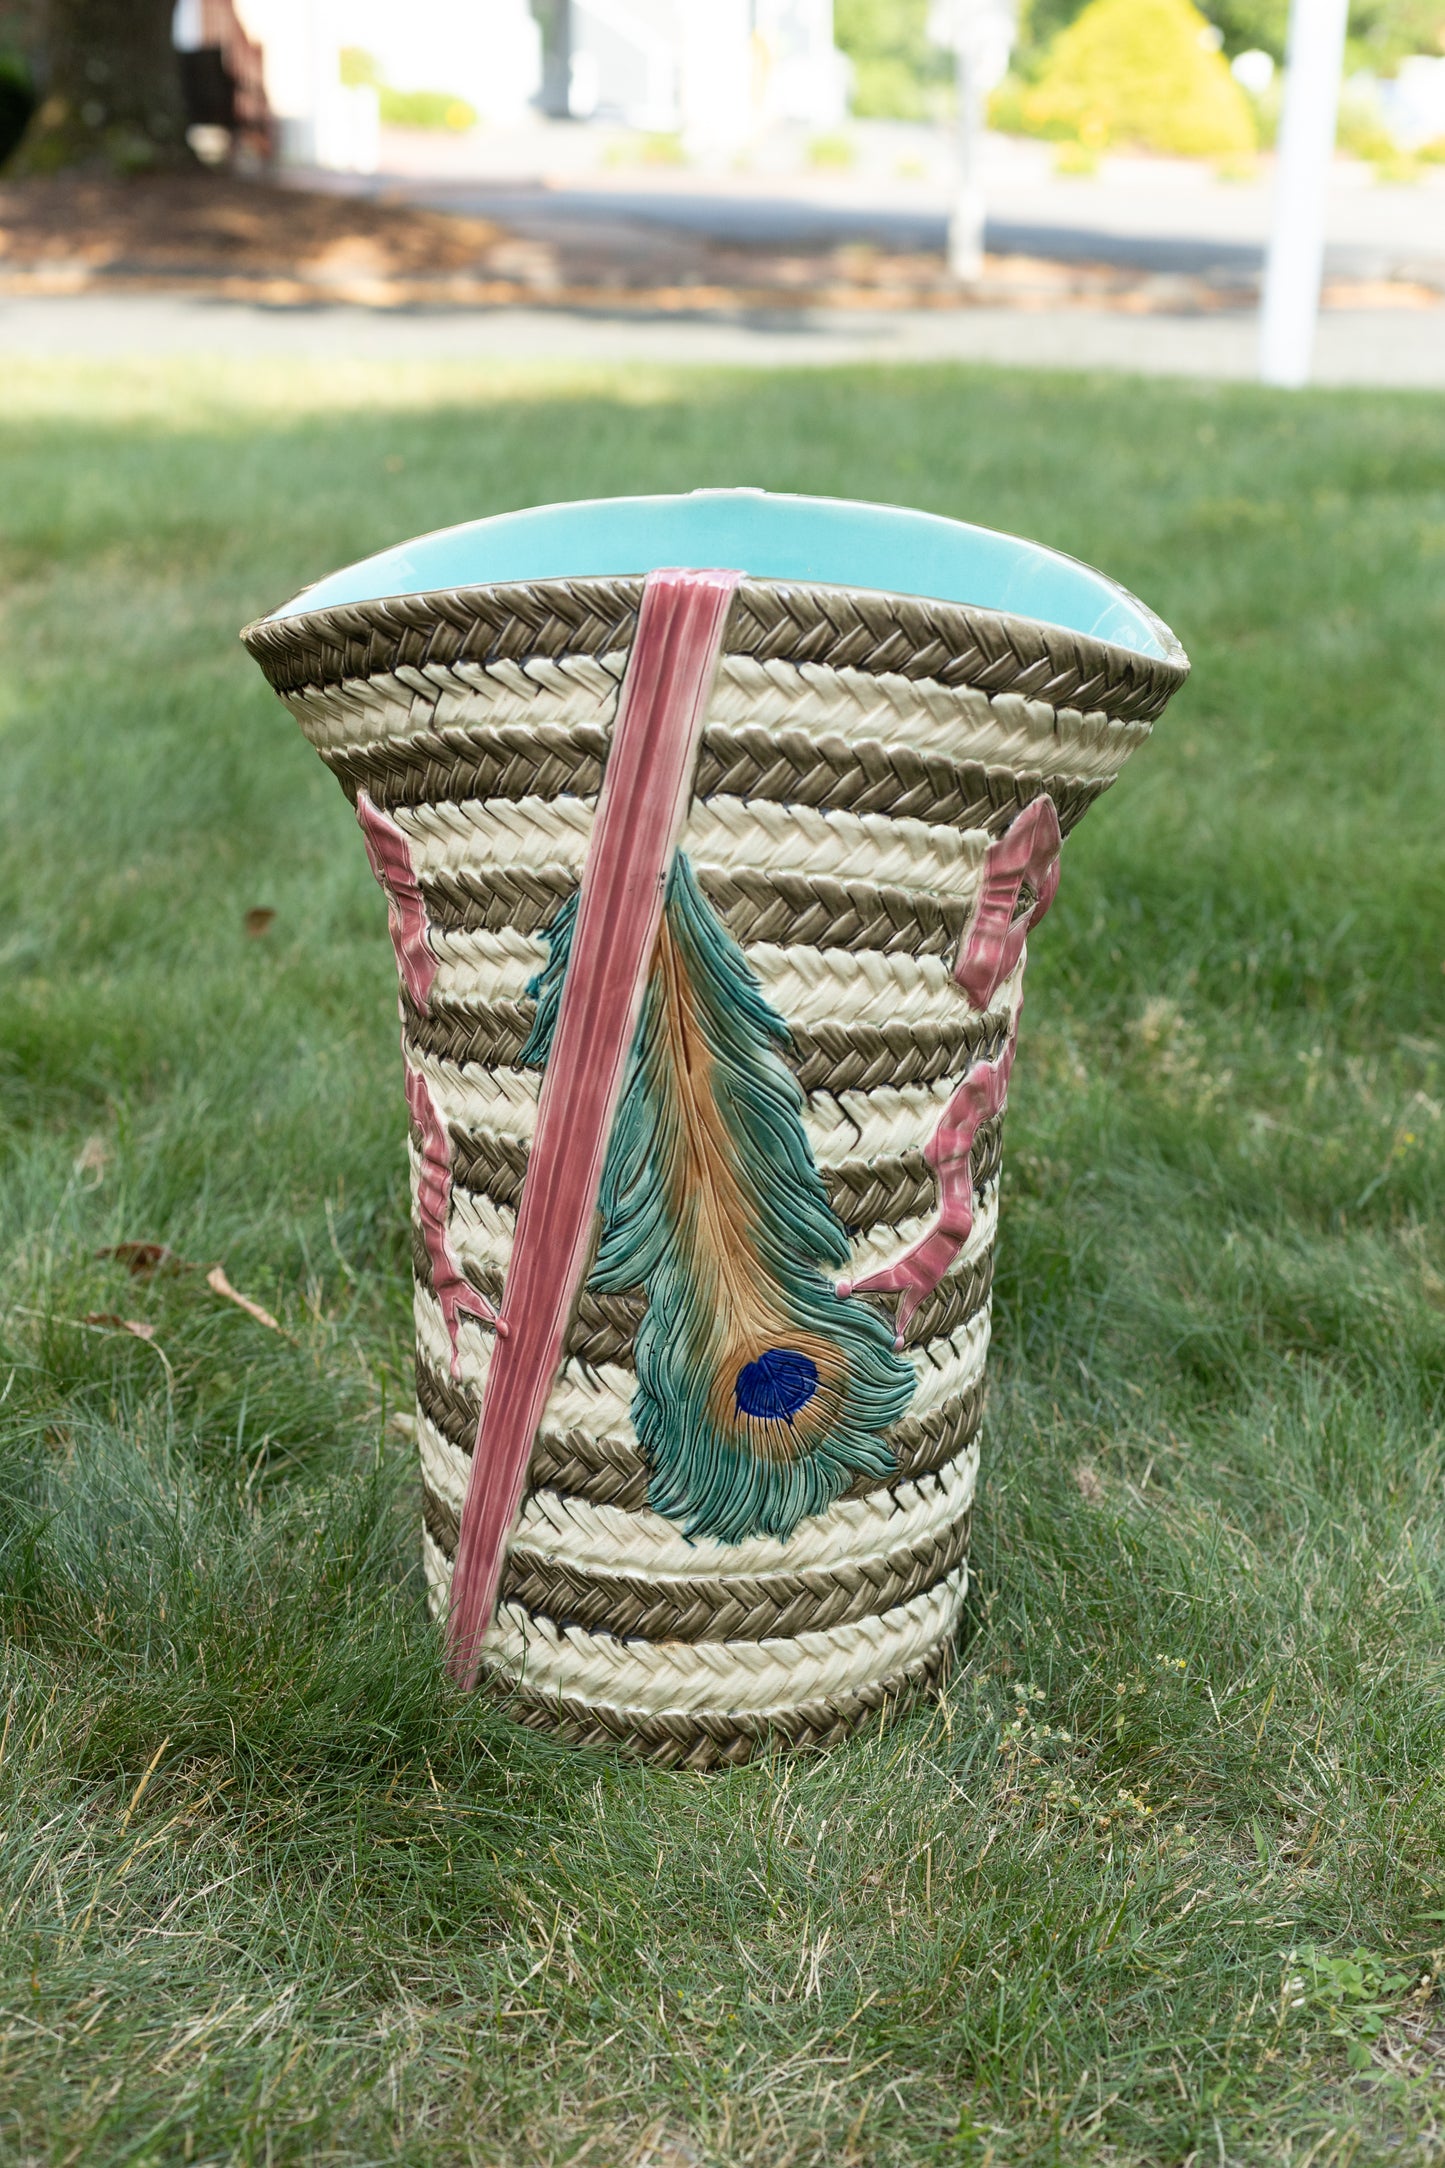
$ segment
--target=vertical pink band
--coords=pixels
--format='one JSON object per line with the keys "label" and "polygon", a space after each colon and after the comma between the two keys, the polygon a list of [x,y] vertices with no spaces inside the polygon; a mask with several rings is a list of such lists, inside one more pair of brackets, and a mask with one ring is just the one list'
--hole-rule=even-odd
{"label": "vertical pink band", "polygon": [[582,880],[578,914],[518,1217],[502,1308],[507,1333],[493,1348],[460,1528],[448,1625],[450,1669],[461,1685],[475,1683],[482,1639],[492,1619],[506,1541],[513,1524],[541,1414],[560,1366],[567,1320],[584,1271],[605,1157],[662,914],[666,881],[688,803],[705,710],[720,654],[727,614],[740,572],[665,570],[648,576]]}

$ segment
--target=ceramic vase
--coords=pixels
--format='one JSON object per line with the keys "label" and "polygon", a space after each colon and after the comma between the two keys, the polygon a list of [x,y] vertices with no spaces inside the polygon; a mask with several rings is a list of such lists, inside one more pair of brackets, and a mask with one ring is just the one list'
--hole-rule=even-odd
{"label": "ceramic vase", "polygon": [[740,1761],[771,1744],[822,1747],[943,1678],[961,1619],[984,1413],[1003,1125],[1031,932],[1054,898],[1061,841],[1115,779],[1188,670],[1174,637],[1123,589],[1047,550],[919,514],[736,491],[513,514],[420,540],[325,581],[243,637],[353,806],[391,909],[410,1129],[422,1543],[434,1611],[457,1626],[453,1560],[468,1542],[473,1645],[453,1654],[530,1725],[696,1767]]}

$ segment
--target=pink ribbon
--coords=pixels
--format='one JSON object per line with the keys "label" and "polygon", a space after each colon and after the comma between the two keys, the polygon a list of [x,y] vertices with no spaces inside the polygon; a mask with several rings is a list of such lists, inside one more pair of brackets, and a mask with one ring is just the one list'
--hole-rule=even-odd
{"label": "pink ribbon", "polygon": [[[421,1137],[422,1164],[416,1187],[417,1210],[450,1348],[450,1375],[460,1377],[458,1327],[465,1315],[505,1332],[495,1308],[469,1284],[450,1244],[449,1229],[452,1183],[449,1136],[423,1074],[406,1064],[405,1079],[408,1108]],[[387,898],[389,927],[400,979],[418,1010],[426,1012],[438,965],[428,939],[428,915],[415,872],[408,840],[400,827],[361,790],[356,808],[370,864]]]}
{"label": "pink ribbon", "polygon": [[667,569],[648,575],[582,879],[576,924],[522,1195],[502,1309],[509,1333],[493,1351],[461,1520],[448,1623],[450,1669],[460,1685],[473,1685],[539,1422],[561,1363],[567,1319],[585,1271],[608,1139],[619,1100],[662,914],[666,881],[689,799],[701,730],[739,572]]}
{"label": "pink ribbon", "polygon": [[[899,1292],[895,1346],[901,1349],[908,1324],[957,1259],[975,1224],[971,1155],[979,1127],[1005,1110],[1022,1002],[1016,1008],[1005,1047],[993,1061],[974,1061],[954,1092],[923,1152],[937,1179],[938,1211],[927,1231],[892,1260],[860,1279],[838,1282],[838,1296]],[[977,904],[963,936],[953,974],[975,1011],[985,1011],[1020,961],[1028,932],[1044,916],[1058,891],[1061,836],[1054,802],[1046,795],[1033,800],[985,854]],[[1013,917],[1025,879],[1032,883],[1036,898],[1026,913]]]}
{"label": "pink ribbon", "polygon": [[405,1075],[408,1108],[421,1137],[422,1164],[416,1187],[416,1201],[437,1299],[447,1333],[450,1351],[450,1376],[460,1378],[458,1330],[462,1316],[471,1317],[505,1335],[508,1329],[491,1303],[469,1284],[448,1239],[452,1186],[450,1140],[422,1073],[406,1064]]}
{"label": "pink ribbon", "polygon": [[387,898],[389,929],[401,980],[416,1007],[425,1012],[439,965],[427,939],[428,921],[425,903],[415,876],[408,840],[398,825],[376,806],[364,789],[357,794],[356,810],[371,867]]}
{"label": "pink ribbon", "polygon": [[958,1085],[923,1152],[936,1174],[940,1208],[927,1232],[883,1267],[860,1279],[838,1282],[838,1296],[902,1291],[896,1322],[895,1347],[901,1350],[908,1325],[925,1297],[932,1293],[958,1256],[974,1225],[974,1209],[971,1154],[978,1127],[1004,1110],[1017,1039],[1017,1012],[1006,1045],[993,1062],[974,1062]]}
{"label": "pink ribbon", "polygon": [[[1035,799],[987,849],[978,898],[954,967],[954,977],[976,1010],[986,1010],[998,989],[1016,968],[1029,932],[1042,920],[1058,891],[1061,836],[1054,802],[1046,794]],[[1025,878],[1033,884],[1036,898],[1030,908],[1016,919],[1014,913]]]}

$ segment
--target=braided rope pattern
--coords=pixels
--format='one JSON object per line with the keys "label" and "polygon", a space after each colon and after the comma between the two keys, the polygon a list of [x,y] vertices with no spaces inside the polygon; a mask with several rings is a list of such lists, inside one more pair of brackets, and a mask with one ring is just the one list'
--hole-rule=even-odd
{"label": "braided rope pattern", "polygon": [[[869,1683],[917,1660],[952,1630],[959,1616],[968,1570],[962,1565],[905,1603],[837,1625],[764,1640],[700,1641],[625,1639],[606,1631],[561,1624],[512,1602],[502,1602],[486,1638],[487,1660],[540,1690],[661,1711],[728,1708],[757,1714]],[[423,1553],[432,1580],[448,1581],[451,1565],[423,1530]]]}
{"label": "braided rope pattern", "polygon": [[[697,870],[704,895],[743,947],[765,942],[843,950],[868,949],[891,955],[946,957],[956,950],[969,916],[970,899],[910,891],[894,885],[800,873],[702,867]],[[446,930],[542,932],[578,886],[577,875],[567,866],[532,868],[492,867],[447,869],[421,877],[420,885],[432,923]]]}
{"label": "braided rope pattern", "polygon": [[[957,998],[950,968],[943,958],[764,943],[751,944],[743,951],[770,1005],[794,1023],[875,1021],[878,1016],[935,1021]],[[437,966],[432,998],[477,1008],[499,1001],[526,1002],[528,982],[546,966],[549,950],[543,936],[521,934],[510,927],[496,932],[431,931],[429,945]]]}
{"label": "braided rope pattern", "polygon": [[[804,1098],[803,1125],[820,1168],[839,1167],[851,1160],[901,1156],[929,1134],[951,1097],[956,1078],[907,1086],[879,1085],[868,1091],[812,1092]],[[457,1139],[475,1134],[504,1137],[526,1147],[534,1135],[542,1072],[507,1068],[458,1070],[416,1056],[413,1064],[422,1071],[433,1100]],[[1016,1004],[1006,999],[991,1014],[1005,1030],[1016,1012]]]}
{"label": "braided rope pattern", "polygon": [[[980,1018],[960,1007],[943,1019],[899,1019],[880,1024],[793,1024],[791,1065],[804,1092],[866,1090],[879,1086],[930,1083],[955,1074],[975,1058],[993,1059],[1007,1038],[1007,1027],[993,1018]],[[402,1008],[407,1052],[458,1066],[470,1064],[487,1067],[515,1065],[531,1029],[535,1005],[529,1001],[497,1001],[482,1007],[434,998],[424,1014],[403,991]]]}
{"label": "braided rope pattern", "polygon": [[493,665],[501,661],[580,654],[602,656],[631,648],[644,582],[634,577],[519,583],[431,593],[339,606],[278,620],[263,620],[243,630],[242,639],[278,693],[410,670],[421,672],[433,663]]}
{"label": "braided rope pattern", "polygon": [[409,667],[330,685],[305,687],[282,695],[308,741],[322,756],[406,738],[435,728],[484,720],[495,727],[517,722],[547,725],[599,724],[611,727],[627,659],[625,650],[604,655],[576,654],[495,661],[490,664],[429,665],[424,671]]}
{"label": "braided rope pattern", "polygon": [[[635,1379],[631,1370],[611,1361],[591,1365],[565,1360],[548,1397],[546,1417],[558,1429],[582,1426],[630,1435]],[[985,1361],[990,1327],[989,1312],[982,1306],[961,1328],[916,1345],[910,1353],[916,1379],[911,1408],[920,1414],[972,1381]],[[413,1314],[420,1349],[434,1365],[449,1370],[454,1336],[431,1289],[414,1281]],[[456,1325],[455,1346],[462,1378],[480,1391],[489,1373],[495,1342],[488,1327],[466,1316]],[[876,1233],[854,1245],[854,1259],[872,1267],[872,1254],[886,1256],[901,1239],[905,1244],[929,1224],[926,1219]],[[953,1265],[955,1275],[971,1268],[992,1241],[971,1238]],[[462,1225],[454,1208],[452,1223],[453,1245],[469,1278],[475,1273],[476,1250],[455,1239]],[[997,1184],[990,1186],[990,1217],[996,1206]]]}
{"label": "braided rope pattern", "polygon": [[[722,795],[787,805],[915,818],[936,825],[998,832],[1044,790],[1052,797],[1066,834],[1111,779],[1074,779],[1058,774],[995,768],[876,740],[859,743],[752,725],[729,728],[710,725],[704,730],[695,781],[698,799]],[[406,739],[322,754],[353,804],[362,789],[388,810],[481,800],[596,796],[600,788],[611,732],[600,724],[513,723],[426,731]]]}
{"label": "braided rope pattern", "polygon": [[1060,707],[1097,708],[1118,719],[1153,720],[1187,672],[1187,663],[1168,629],[1156,623],[1166,655],[1156,660],[1063,629],[967,606],[879,592],[771,582],[745,582],[739,589],[728,629],[727,652],[813,663],[999,692],[1010,691]]}
{"label": "braided rope pattern", "polygon": [[950,759],[1019,771],[1045,770],[1070,780],[1112,780],[1151,726],[1146,722],[1120,722],[1096,709],[1088,713],[1011,692],[987,692],[978,688],[774,657],[767,661],[733,654],[723,661],[709,706],[709,721],[719,726],[745,725],[802,732],[814,741],[831,738],[922,748]]}
{"label": "braided rope pattern", "polygon": [[[970,1516],[966,1512],[953,1527],[880,1559],[789,1574],[660,1580],[580,1568],[563,1558],[540,1558],[512,1546],[504,1569],[501,1598],[563,1626],[605,1631],[620,1638],[698,1642],[785,1638],[850,1622],[902,1605],[932,1587],[967,1557]],[[457,1516],[425,1486],[422,1507],[431,1538],[448,1557],[455,1556]]]}
{"label": "braided rope pattern", "polygon": [[[708,870],[807,874],[937,895],[968,897],[975,890],[992,837],[986,828],[964,830],[918,820],[720,795],[694,800],[680,839],[701,879]],[[465,867],[485,866],[491,871],[568,871],[579,882],[595,819],[595,800],[573,796],[529,798],[476,800],[396,808],[393,817],[407,839],[415,875],[421,885]]]}
{"label": "braided rope pattern", "polygon": [[[606,1364],[632,1366],[636,1332],[646,1310],[646,1296],[640,1288],[617,1293],[595,1291],[584,1286],[577,1300],[564,1343],[564,1355],[593,1368]],[[921,1302],[905,1328],[904,1345],[912,1347],[950,1336],[974,1317],[990,1296],[994,1256],[991,1247],[966,1269],[951,1273]],[[1001,1122],[996,1120],[974,1143],[975,1182],[991,1179],[997,1169],[1001,1148]],[[413,1220],[410,1233],[411,1263],[416,1284],[429,1294],[435,1294],[431,1259],[421,1230]],[[506,1275],[494,1267],[471,1272],[471,1284],[496,1310],[501,1305]],[[903,1214],[880,1211],[857,1225],[886,1225],[891,1235]],[[918,1186],[931,1199],[933,1178],[919,1154]],[[871,1170],[881,1192],[888,1162]],[[873,1298],[887,1308],[888,1297]],[[834,1207],[847,1222],[834,1195]]]}
{"label": "braided rope pattern", "polygon": [[512,927],[525,935],[544,932],[562,904],[577,890],[577,877],[569,867],[558,866],[530,869],[499,867],[444,869],[418,878],[430,922],[442,930],[500,932]]}
{"label": "braided rope pattern", "polygon": [[[833,738],[919,748],[948,759],[1023,772],[1036,768],[1067,781],[1112,779],[1151,726],[1005,693],[772,658],[768,663],[735,654],[722,662],[709,705],[709,724],[801,732],[812,742]],[[524,724],[538,729],[611,728],[627,657],[620,653],[446,666],[437,664],[330,687],[311,687],[285,697],[299,725],[323,759],[385,743],[411,748],[430,733]]]}
{"label": "braided rope pattern", "polygon": [[[641,1512],[648,1503],[648,1470],[630,1432],[596,1431],[576,1424],[561,1430],[543,1421],[527,1473],[531,1490],[547,1489],[596,1504]],[[904,1416],[886,1435],[898,1466],[892,1482],[913,1481],[946,1468],[977,1440],[985,1410],[986,1386],[982,1376],[922,1414]],[[469,1461],[473,1449],[480,1415],[480,1395],[446,1377],[419,1351],[415,1367],[418,1412],[451,1447]],[[872,1478],[860,1477],[842,1496],[850,1499],[864,1496],[877,1485]]]}
{"label": "braided rope pattern", "polygon": [[[972,1509],[979,1453],[971,1442],[940,1470],[847,1495],[799,1526],[788,1539],[755,1537],[734,1545],[682,1537],[676,1526],[648,1508],[599,1504],[547,1489],[527,1491],[509,1547],[544,1560],[560,1558],[578,1573],[625,1574],[652,1588],[705,1578],[725,1589],[743,1575],[773,1581],[791,1575],[793,1587],[805,1571],[829,1574],[856,1565],[876,1576],[891,1555],[937,1543]],[[469,1472],[469,1460],[422,1417],[415,1424],[430,1533],[445,1557],[454,1557]]]}
{"label": "braided rope pattern", "polygon": [[[894,1551],[932,1539],[957,1522],[974,1501],[979,1454],[970,1448],[941,1471],[910,1481],[875,1484],[858,1498],[836,1501],[799,1524],[787,1538],[758,1535],[733,1543],[682,1534],[677,1523],[649,1510],[635,1514],[542,1490],[528,1493],[511,1540],[520,1548],[542,1557],[563,1556],[575,1566],[673,1580],[744,1574],[769,1577],[844,1564],[876,1562]],[[459,1510],[469,1472],[463,1459],[417,1424],[424,1477],[448,1503]]]}
{"label": "braided rope pattern", "polygon": [[[831,1209],[852,1233],[865,1232],[883,1224],[891,1229],[928,1210],[935,1197],[935,1178],[920,1146],[900,1152],[818,1165]],[[467,1132],[452,1126],[454,1188],[487,1198],[497,1205],[515,1209],[519,1203],[531,1147],[523,1139],[480,1131]],[[1002,1115],[980,1124],[970,1156],[976,1190],[992,1180],[1000,1168],[1002,1153]],[[641,1305],[620,1310],[615,1305],[631,1298],[609,1297],[594,1319],[600,1329],[611,1330],[625,1318],[640,1323]],[[502,1274],[482,1272],[477,1275],[477,1289],[494,1303],[499,1299]],[[430,1285],[430,1267],[423,1244],[412,1248],[419,1279]],[[612,1359],[600,1354],[588,1359]]]}
{"label": "braided rope pattern", "polygon": [[556,1736],[571,1745],[600,1749],[618,1748],[662,1768],[702,1772],[745,1763],[775,1748],[815,1752],[837,1745],[870,1720],[901,1714],[945,1680],[954,1658],[951,1635],[910,1666],[884,1680],[820,1700],[773,1711],[762,1717],[728,1712],[651,1712],[566,1697],[535,1694],[496,1673],[485,1674],[491,1691],[510,1715],[527,1728]]}
{"label": "braided rope pattern", "polygon": [[[727,629],[726,652],[976,688],[1016,692],[1054,705],[1101,710],[1120,720],[1150,720],[1158,714],[1187,672],[1187,661],[1162,626],[1163,657],[1147,657],[1059,628],[963,605],[817,585],[745,581],[737,592]],[[630,647],[641,599],[641,578],[578,578],[467,588],[343,605],[250,625],[241,636],[276,690],[281,693],[409,669],[570,654],[608,655]]]}

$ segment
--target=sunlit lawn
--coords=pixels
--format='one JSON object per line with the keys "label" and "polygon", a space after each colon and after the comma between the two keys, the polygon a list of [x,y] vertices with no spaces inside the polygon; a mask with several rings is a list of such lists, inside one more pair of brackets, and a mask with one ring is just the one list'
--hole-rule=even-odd
{"label": "sunlit lawn", "polygon": [[[1417,2163],[1445,2159],[1445,2021],[1430,1978],[1445,1931],[1443,1383],[1445,404],[937,370],[763,375],[201,367],[108,372],[9,365],[0,412],[3,799],[0,1179],[0,2162],[825,2163]],[[443,1686],[420,1595],[417,1491],[405,1441],[409,1315],[402,1105],[384,914],[343,799],[234,640],[238,625],[334,565],[426,526],[547,498],[738,481],[913,502],[1039,536],[1114,572],[1173,622],[1195,659],[1195,681],[1067,851],[1061,901],[1037,940],[1010,1129],[975,1604],[956,1684],[918,1716],[830,1755],[701,1779],[553,1749]],[[136,1280],[98,1250],[142,1238],[225,1272],[284,1325],[273,1333],[185,1270]]]}

